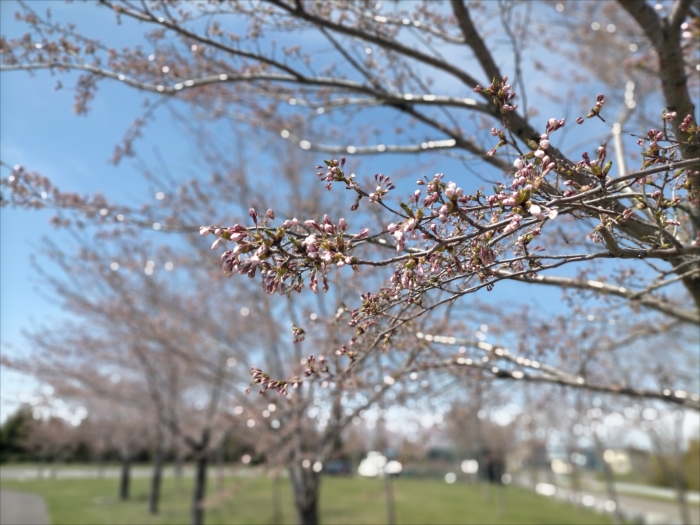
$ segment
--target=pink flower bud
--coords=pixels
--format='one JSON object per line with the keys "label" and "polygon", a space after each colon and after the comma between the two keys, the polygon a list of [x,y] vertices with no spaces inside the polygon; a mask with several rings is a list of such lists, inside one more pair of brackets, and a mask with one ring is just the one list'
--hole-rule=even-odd
{"label": "pink flower bud", "polygon": [[394,233],[398,228],[398,225],[394,223],[392,223],[388,225],[387,229],[390,233]]}
{"label": "pink flower bud", "polygon": [[249,214],[250,216],[253,220],[256,225],[257,225],[257,217],[258,215],[254,208],[250,208],[249,210]]}
{"label": "pink flower bud", "polygon": [[534,156],[541,159],[545,156],[545,152],[543,150],[539,149],[534,152]]}
{"label": "pink flower bud", "polygon": [[329,215],[327,214],[325,214],[324,217],[324,223],[328,225],[332,225],[332,221]]}
{"label": "pink flower bud", "polygon": [[477,84],[473,90],[474,92],[479,93],[483,92],[484,88],[481,86]]}
{"label": "pink flower bud", "polygon": [[546,150],[550,145],[550,141],[546,139],[542,139],[539,143],[539,147],[543,150]]}
{"label": "pink flower bud", "polygon": [[579,125],[583,124],[584,120],[584,118],[579,116],[576,120],[577,124],[579,124]]}
{"label": "pink flower bud", "polygon": [[345,219],[343,218],[342,217],[339,221],[339,226],[342,231],[345,231],[347,227],[347,223]]}
{"label": "pink flower bud", "polygon": [[268,209],[266,213],[267,218],[274,220],[275,216],[274,212],[272,209]]}
{"label": "pink flower bud", "polygon": [[532,215],[540,219],[544,218],[544,216],[541,209],[538,205],[532,205],[530,206],[529,211]]}
{"label": "pink flower bud", "polygon": [[518,158],[515,159],[514,163],[514,167],[519,170],[524,166],[524,163],[522,159],[518,157]]}
{"label": "pink flower bud", "polygon": [[212,227],[208,226],[201,226],[199,230],[200,235],[205,236],[212,232]]}

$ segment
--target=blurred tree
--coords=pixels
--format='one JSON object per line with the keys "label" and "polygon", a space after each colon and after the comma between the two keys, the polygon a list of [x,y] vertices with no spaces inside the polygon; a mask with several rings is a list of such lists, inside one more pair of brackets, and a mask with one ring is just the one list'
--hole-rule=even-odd
{"label": "blurred tree", "polygon": [[27,445],[27,440],[30,424],[32,420],[32,411],[30,406],[26,405],[21,405],[14,413],[10,414],[2,425],[0,425],[0,463],[4,463],[14,460],[20,460],[25,458],[28,452]]}

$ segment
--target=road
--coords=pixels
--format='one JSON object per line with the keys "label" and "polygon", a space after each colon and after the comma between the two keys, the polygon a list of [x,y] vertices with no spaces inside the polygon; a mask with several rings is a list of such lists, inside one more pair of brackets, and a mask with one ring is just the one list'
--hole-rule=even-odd
{"label": "road", "polygon": [[43,499],[35,495],[8,490],[0,489],[0,525],[49,525],[49,519],[45,503]]}

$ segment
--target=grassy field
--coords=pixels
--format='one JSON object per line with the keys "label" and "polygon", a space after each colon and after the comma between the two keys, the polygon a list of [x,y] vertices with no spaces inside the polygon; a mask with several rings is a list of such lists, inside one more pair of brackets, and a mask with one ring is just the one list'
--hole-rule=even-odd
{"label": "grassy field", "polygon": [[[611,523],[606,517],[560,503],[516,487],[508,487],[504,490],[505,512],[498,517],[495,490],[489,498],[489,488],[476,485],[457,484],[449,485],[436,480],[397,479],[394,484],[397,518],[399,524],[544,524],[575,524],[588,525]],[[2,481],[0,487],[35,493],[46,499],[53,525],[187,524],[189,516],[191,479],[183,479],[179,488],[177,479],[168,478],[164,480],[161,514],[153,517],[146,512],[148,488],[148,479],[133,479],[132,484],[132,499],[124,503],[117,499],[117,479],[106,479]],[[353,478],[328,478],[323,479],[321,489],[320,515],[322,524],[386,524],[386,511],[382,481]],[[272,484],[268,477],[227,479],[222,495],[217,496],[213,479],[209,483],[210,505],[206,514],[206,524],[265,524],[273,521]],[[290,487],[287,480],[281,480],[280,487],[282,514],[281,523],[295,523]]]}

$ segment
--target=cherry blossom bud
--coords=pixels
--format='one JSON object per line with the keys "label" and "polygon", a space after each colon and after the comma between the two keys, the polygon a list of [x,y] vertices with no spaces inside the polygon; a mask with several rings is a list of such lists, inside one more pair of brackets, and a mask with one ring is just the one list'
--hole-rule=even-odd
{"label": "cherry blossom bud", "polygon": [[314,220],[306,220],[304,224],[308,227],[313,227],[315,228],[319,231],[323,233],[323,231],[318,223]]}
{"label": "cherry blossom bud", "polygon": [[275,216],[274,212],[272,209],[268,209],[266,213],[267,218],[271,219],[269,220],[274,220]]}
{"label": "cherry blossom bud", "polygon": [[258,215],[254,208],[250,208],[249,210],[249,214],[250,216],[253,220],[256,225],[257,225],[257,219]]}
{"label": "cherry blossom bud", "polygon": [[579,116],[576,120],[577,124],[579,124],[579,125],[583,124],[584,120],[584,118]]}
{"label": "cherry blossom bud", "polygon": [[388,225],[387,229],[390,233],[394,233],[398,228],[398,225],[394,223],[392,223]]}
{"label": "cherry blossom bud", "polygon": [[550,141],[546,139],[542,139],[539,143],[539,147],[543,150],[546,150],[550,145]]}
{"label": "cherry blossom bud", "polygon": [[297,226],[298,224],[298,219],[296,217],[291,220],[292,226]]}
{"label": "cherry blossom bud", "polygon": [[199,230],[200,235],[205,236],[212,232],[212,227],[208,226],[201,226]]}
{"label": "cherry blossom bud", "polygon": [[368,233],[369,233],[369,229],[365,228],[362,228],[360,232],[353,237],[353,238],[358,239],[362,238],[367,237]]}
{"label": "cherry blossom bud", "polygon": [[519,157],[515,159],[514,163],[514,167],[519,170],[524,166],[524,160]]}
{"label": "cherry blossom bud", "polygon": [[398,241],[400,241],[403,239],[404,235],[404,233],[400,230],[398,230],[393,233],[393,237]]}
{"label": "cherry blossom bud", "polygon": [[668,112],[664,115],[663,119],[667,121],[671,121],[673,120],[677,117],[677,113],[675,112]]}
{"label": "cherry blossom bud", "polygon": [[477,84],[473,90],[474,92],[479,93],[483,92],[484,88],[481,86]]}
{"label": "cherry blossom bud", "polygon": [[325,214],[324,217],[324,223],[328,225],[332,225],[333,224],[331,219],[329,215],[327,214]]}
{"label": "cherry blossom bud", "polygon": [[334,227],[332,224],[324,224],[323,229],[324,229],[326,233],[331,234],[333,233],[335,228]]}
{"label": "cherry blossom bud", "polygon": [[221,238],[215,240],[211,247],[211,249],[216,249],[222,243]]}
{"label": "cherry blossom bud", "polygon": [[340,218],[339,223],[338,225],[343,232],[345,231],[347,227],[347,223],[345,219],[344,218]]}
{"label": "cherry blossom bud", "polygon": [[290,228],[292,226],[292,222],[288,219],[286,220],[285,220],[281,226],[282,228],[286,230]]}
{"label": "cherry blossom bud", "polygon": [[455,191],[453,187],[448,187],[445,191],[444,193],[447,198],[451,199],[454,195]]}
{"label": "cherry blossom bud", "polygon": [[545,156],[545,152],[540,149],[539,149],[534,152],[534,156],[541,159]]}

